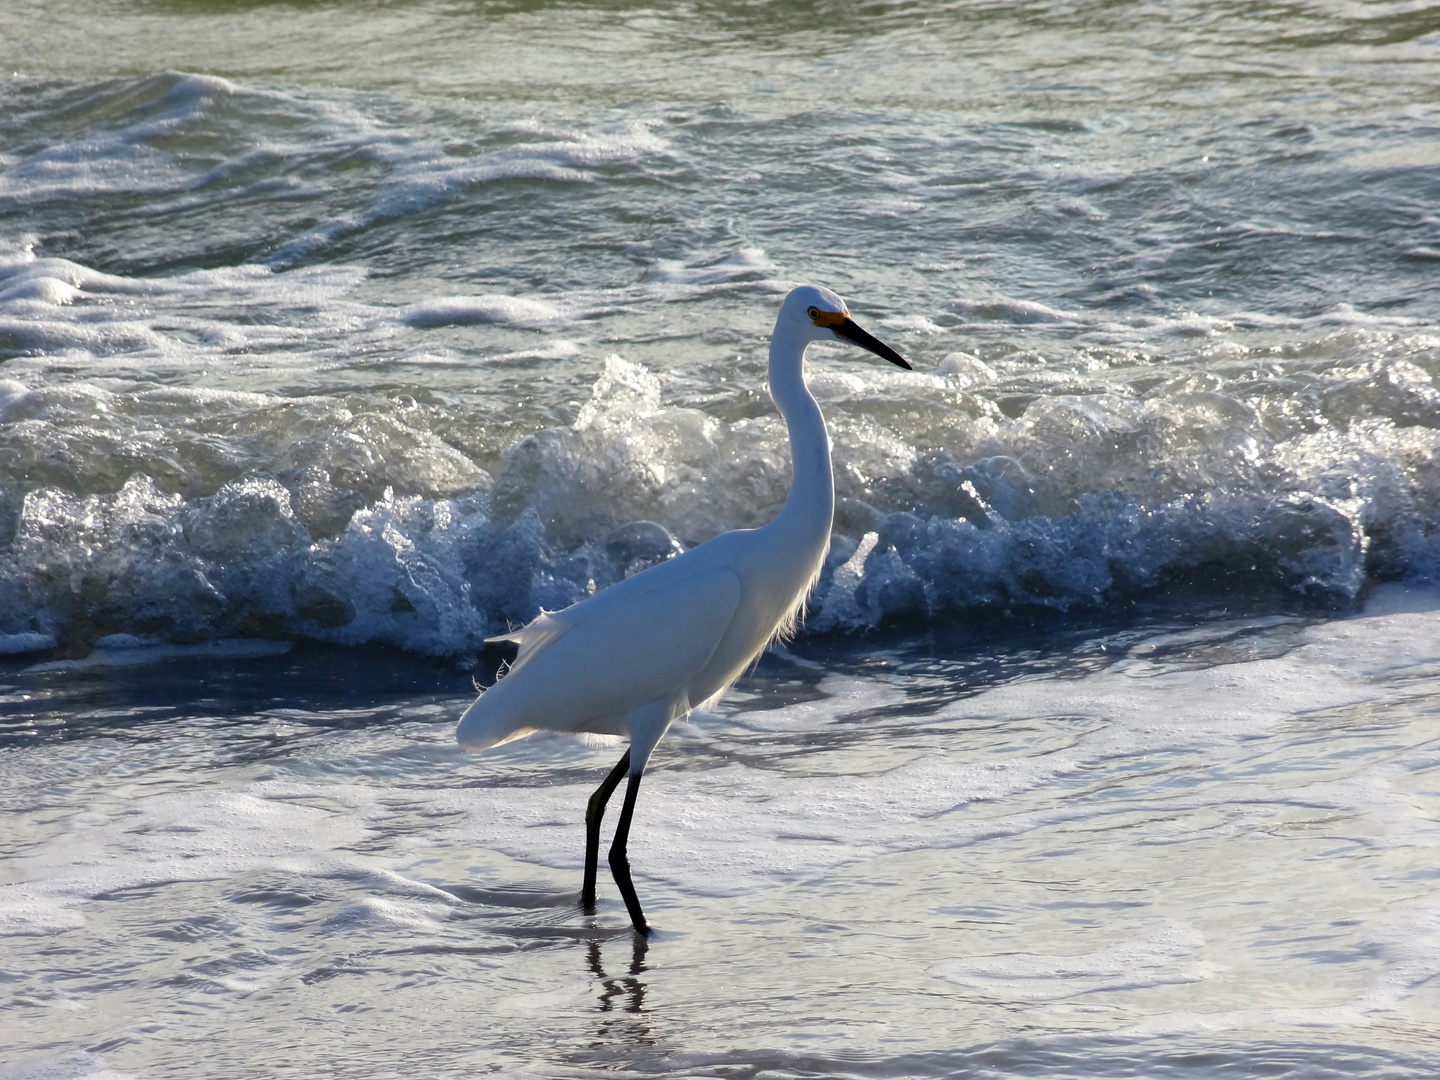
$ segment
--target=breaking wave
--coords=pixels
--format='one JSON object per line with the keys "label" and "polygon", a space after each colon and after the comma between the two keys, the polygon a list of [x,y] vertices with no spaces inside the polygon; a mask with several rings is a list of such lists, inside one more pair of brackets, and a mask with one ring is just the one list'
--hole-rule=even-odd
{"label": "breaking wave", "polygon": [[[173,645],[236,638],[308,638],[347,644],[384,642],[429,655],[473,656],[486,636],[568,604],[725,529],[761,525],[781,504],[788,484],[788,446],[781,419],[768,413],[729,421],[664,403],[661,378],[639,364],[612,355],[574,424],[536,431],[506,448],[494,477],[435,436],[384,417],[316,416],[289,408],[268,469],[250,468],[204,496],[177,493],[173,477],[136,470],[107,492],[81,494],[51,482],[19,492],[10,470],[0,535],[0,646],[9,652],[56,647],[77,653],[116,633]],[[1188,376],[1131,398],[1112,394],[1038,397],[1011,420],[985,395],[983,363],[956,356],[938,374],[816,370],[811,380],[830,418],[839,502],[831,553],[811,604],[807,632],[858,631],[896,620],[948,620],[1031,607],[1063,610],[1114,605],[1177,582],[1217,592],[1275,588],[1311,599],[1346,603],[1372,578],[1434,578],[1440,570],[1440,405],[1428,374],[1403,358],[1240,382]],[[44,444],[43,417],[77,394],[104,406],[100,390],[31,392],[12,382],[2,391],[11,464],[26,434]],[[276,402],[261,395],[215,395],[209,407],[247,418],[277,417]],[[196,451],[175,431],[171,459]]]}

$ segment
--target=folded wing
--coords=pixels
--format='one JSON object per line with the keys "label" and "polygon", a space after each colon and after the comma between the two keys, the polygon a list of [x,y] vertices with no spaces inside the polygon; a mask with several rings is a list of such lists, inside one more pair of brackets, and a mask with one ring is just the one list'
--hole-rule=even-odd
{"label": "folded wing", "polygon": [[733,621],[742,596],[741,579],[724,565],[687,572],[680,558],[659,573],[647,571],[560,612],[545,614],[505,640],[516,640],[521,650],[508,674],[478,699],[460,720],[456,738],[467,751],[482,750],[538,729],[624,734],[626,716],[641,705],[662,699],[688,704],[688,682],[704,670]]}

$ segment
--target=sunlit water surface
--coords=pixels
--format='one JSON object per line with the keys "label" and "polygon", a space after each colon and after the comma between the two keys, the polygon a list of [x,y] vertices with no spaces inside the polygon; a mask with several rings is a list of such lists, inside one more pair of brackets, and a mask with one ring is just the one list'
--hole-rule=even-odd
{"label": "sunlit water surface", "polygon": [[[0,1078],[427,1075],[1412,1077],[1440,1075],[1440,892],[1436,891],[1440,571],[1440,20],[1418,3],[691,5],[643,11],[595,4],[50,3],[0,8],[0,806]],[[467,759],[452,745],[453,722],[501,658],[483,639],[725,530],[766,521],[789,484],[785,434],[764,389],[765,339],[781,295],[799,280],[835,287],[861,321],[916,362],[908,375],[851,350],[814,349],[811,379],[833,433],[840,513],[805,633],[743,680],[722,708],[676,727],[645,777],[631,852],[655,935],[638,945],[608,879],[593,917],[577,908],[584,800],[620,751],[543,738]]]}

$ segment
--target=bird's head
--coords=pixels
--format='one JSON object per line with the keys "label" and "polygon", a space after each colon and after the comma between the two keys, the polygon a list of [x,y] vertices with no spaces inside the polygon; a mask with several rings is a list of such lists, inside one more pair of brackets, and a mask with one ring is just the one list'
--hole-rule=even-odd
{"label": "bird's head", "polygon": [[791,290],[782,306],[779,321],[796,329],[804,341],[839,340],[855,344],[907,370],[912,370],[910,363],[895,350],[881,342],[862,328],[851,318],[845,303],[838,295],[825,288],[816,286],[801,286]]}

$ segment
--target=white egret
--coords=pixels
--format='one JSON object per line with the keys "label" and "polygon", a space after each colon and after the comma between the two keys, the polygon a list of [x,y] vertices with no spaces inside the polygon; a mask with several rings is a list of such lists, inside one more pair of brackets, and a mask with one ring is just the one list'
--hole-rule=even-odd
{"label": "white egret", "polygon": [[631,879],[626,849],[640,779],[652,750],[675,719],[718,698],[772,640],[790,631],[821,569],[829,544],[834,504],[829,442],[820,408],[804,382],[804,354],[810,342],[837,339],[854,343],[907,370],[909,362],[854,323],[842,298],[823,288],[804,286],[789,292],[776,319],[769,355],[769,390],[788,426],[793,465],[792,488],[778,516],[760,529],[730,531],[616,584],[564,610],[544,613],[519,631],[491,640],[516,642],[519,651],[508,672],[464,713],[455,732],[461,747],[473,753],[542,730],[629,736],[629,749],[589,800],[586,816],[587,845],[582,904],[593,908],[601,822],[609,796],[628,773],[628,785],[608,861],[637,932],[649,930]]}

